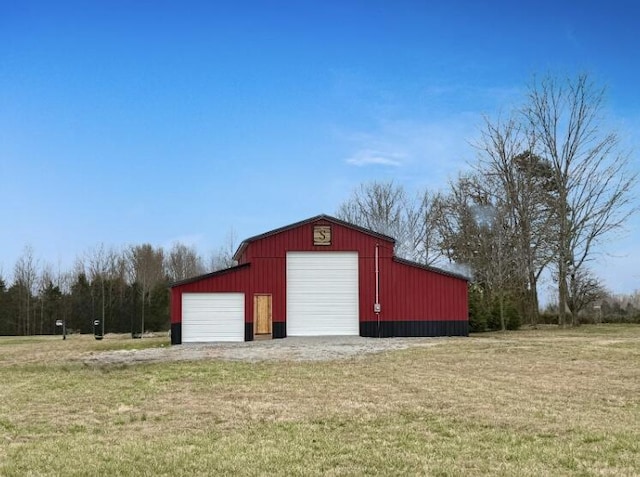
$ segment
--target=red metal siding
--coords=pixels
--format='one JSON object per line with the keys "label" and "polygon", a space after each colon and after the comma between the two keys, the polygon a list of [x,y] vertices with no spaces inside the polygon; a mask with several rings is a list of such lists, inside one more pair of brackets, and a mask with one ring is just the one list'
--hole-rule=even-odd
{"label": "red metal siding", "polygon": [[[239,259],[240,263],[248,266],[197,281],[175,286],[172,290],[172,323],[181,323],[181,294],[187,292],[245,292],[246,323],[253,322],[253,295],[257,293],[267,293],[272,295],[273,323],[283,323],[286,319],[286,253],[290,251],[357,251],[359,256],[359,299],[360,321],[371,321],[378,320],[373,308],[375,301],[375,252],[377,246],[379,254],[381,320],[388,321],[433,320],[467,320],[467,284],[465,280],[393,260],[393,242],[326,220],[322,219],[293,228],[249,242]],[[330,246],[313,246],[313,229],[314,225],[330,225],[332,230],[332,241]]]}
{"label": "red metal siding", "polygon": [[[275,323],[283,323],[286,319],[286,313],[285,309],[286,305],[285,261],[280,258],[256,258],[251,262],[253,287],[252,285],[251,294],[272,294],[272,321]],[[251,307],[247,314],[246,323],[253,322],[253,298],[251,301]]]}
{"label": "red metal siding", "polygon": [[[385,254],[379,261],[379,301],[381,306],[380,321],[418,321],[422,320],[443,321],[468,319],[467,302],[467,282],[460,278],[453,277],[418,267],[396,262]],[[375,261],[372,257],[360,257],[360,321],[376,321],[377,317],[373,310],[375,299]]]}
{"label": "red metal siding", "polygon": [[[241,263],[253,263],[256,258],[272,257],[285,258],[288,251],[358,251],[362,257],[363,253],[373,257],[376,243],[386,243],[387,256],[391,257],[393,252],[392,243],[331,222],[320,220],[274,235],[269,236],[249,244],[239,261]],[[314,225],[330,225],[332,229],[332,241],[330,246],[313,246],[313,229]]]}
{"label": "red metal siding", "polygon": [[429,271],[402,263],[392,262],[390,277],[385,290],[385,298],[389,300],[392,315],[384,319],[391,320],[434,320],[455,321],[468,319],[467,306],[467,284],[465,280]]}

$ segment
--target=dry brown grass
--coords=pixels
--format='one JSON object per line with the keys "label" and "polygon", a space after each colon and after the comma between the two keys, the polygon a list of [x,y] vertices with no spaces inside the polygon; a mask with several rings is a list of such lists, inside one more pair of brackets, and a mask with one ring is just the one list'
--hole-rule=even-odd
{"label": "dry brown grass", "polygon": [[47,364],[52,365],[67,364],[81,357],[113,350],[128,350],[143,349],[151,347],[169,347],[169,340],[166,334],[149,335],[142,339],[131,339],[130,335],[118,334],[108,334],[101,340],[97,340],[91,335],[72,334],[67,336],[66,341],[59,336],[8,337],[0,335],[0,366],[4,367],[12,365],[37,364]]}
{"label": "dry brown grass", "polygon": [[77,357],[101,350],[166,344],[166,337],[149,340],[106,339],[102,342],[75,336],[66,342],[59,339],[0,339],[0,475],[194,475],[233,474],[256,475],[404,475],[640,475],[640,326],[594,326],[568,330],[548,329],[489,334],[449,340],[437,347],[422,347],[338,361],[305,363],[291,362],[240,363],[219,360],[135,365],[86,366]]}

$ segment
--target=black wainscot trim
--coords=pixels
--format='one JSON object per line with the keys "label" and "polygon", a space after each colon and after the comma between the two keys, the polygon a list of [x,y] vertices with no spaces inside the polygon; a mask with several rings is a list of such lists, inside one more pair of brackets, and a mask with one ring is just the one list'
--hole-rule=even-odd
{"label": "black wainscot trim", "polygon": [[181,323],[171,323],[171,329],[170,333],[171,339],[171,344],[174,345],[178,345],[182,343],[181,336],[181,327],[182,329]]}
{"label": "black wainscot trim", "polygon": [[428,321],[417,321],[380,321],[379,323],[375,321],[360,322],[360,336],[367,337],[427,337],[450,336],[468,336],[468,321],[464,320],[452,321],[448,320]]}
{"label": "black wainscot trim", "polygon": [[275,339],[285,338],[286,336],[286,323],[284,322],[273,322],[272,325],[272,337]]}

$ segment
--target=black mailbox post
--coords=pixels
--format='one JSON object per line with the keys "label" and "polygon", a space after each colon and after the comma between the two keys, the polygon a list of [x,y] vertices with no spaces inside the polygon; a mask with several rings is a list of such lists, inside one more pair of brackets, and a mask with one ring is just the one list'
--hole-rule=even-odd
{"label": "black mailbox post", "polygon": [[93,323],[94,327],[94,336],[96,340],[101,340],[103,339],[103,335],[101,323],[101,320],[97,319],[96,321],[95,319]]}

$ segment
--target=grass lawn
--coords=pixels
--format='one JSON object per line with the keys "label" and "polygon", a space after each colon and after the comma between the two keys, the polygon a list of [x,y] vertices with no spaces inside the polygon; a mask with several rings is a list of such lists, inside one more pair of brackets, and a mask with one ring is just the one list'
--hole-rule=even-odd
{"label": "grass lawn", "polygon": [[134,340],[107,336],[104,341],[95,341],[92,336],[0,338],[0,475],[417,475],[640,475],[640,326],[602,325],[563,330],[553,328],[477,335],[447,340],[441,344],[329,362],[276,362],[252,363],[221,361],[177,362],[89,367],[77,358],[87,353],[145,346],[168,346],[167,337]]}

